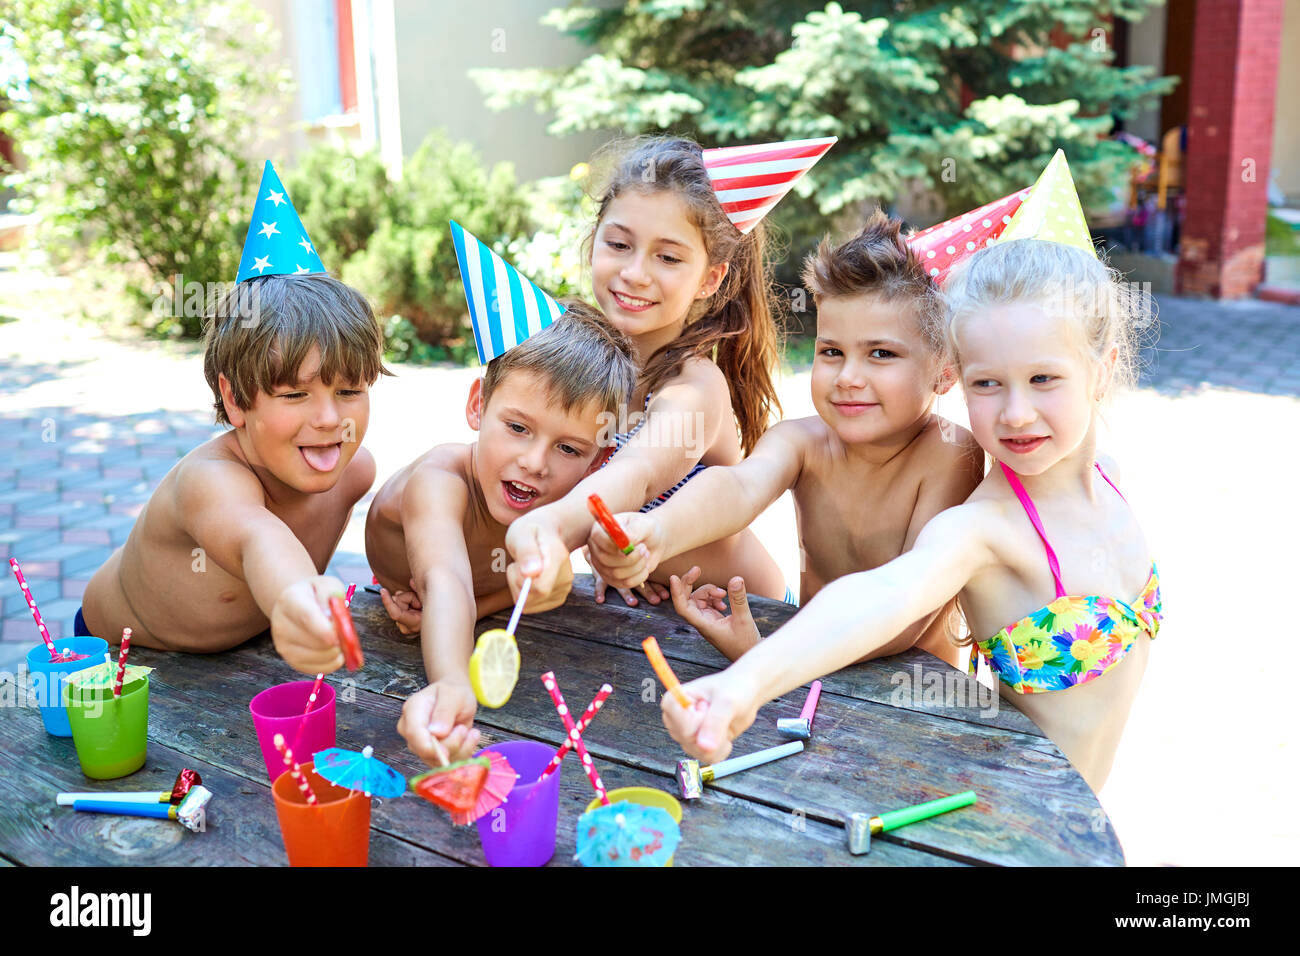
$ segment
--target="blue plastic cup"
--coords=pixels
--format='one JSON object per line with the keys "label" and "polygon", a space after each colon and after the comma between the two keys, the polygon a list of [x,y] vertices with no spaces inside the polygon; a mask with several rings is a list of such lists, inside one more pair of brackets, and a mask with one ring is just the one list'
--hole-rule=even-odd
{"label": "blue plastic cup", "polygon": [[26,661],[33,684],[33,695],[37,702],[46,731],[53,736],[71,737],[72,733],[64,703],[63,679],[70,674],[103,663],[109,645],[103,638],[88,636],[81,636],[55,641],[57,651],[71,650],[88,656],[81,660],[69,662],[51,662],[48,647],[42,642],[27,653]]}
{"label": "blue plastic cup", "polygon": [[557,830],[560,776],[563,769],[562,765],[542,782],[537,780],[555,754],[556,746],[532,741],[515,741],[495,744],[480,751],[475,756],[494,750],[505,757],[519,777],[505,802],[476,821],[484,854],[489,865],[497,867],[540,867],[554,856]]}

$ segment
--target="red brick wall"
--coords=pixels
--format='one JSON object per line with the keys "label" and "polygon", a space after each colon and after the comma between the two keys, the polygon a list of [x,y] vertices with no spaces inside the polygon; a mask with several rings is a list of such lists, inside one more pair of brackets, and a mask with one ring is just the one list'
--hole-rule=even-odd
{"label": "red brick wall", "polygon": [[[1247,296],[1262,279],[1267,191],[1283,14],[1283,0],[1199,0],[1196,10],[1189,85],[1188,133],[1185,166],[1186,211],[1177,280],[1180,292],[1228,298]],[[1253,172],[1248,175],[1247,161],[1253,161]]]}

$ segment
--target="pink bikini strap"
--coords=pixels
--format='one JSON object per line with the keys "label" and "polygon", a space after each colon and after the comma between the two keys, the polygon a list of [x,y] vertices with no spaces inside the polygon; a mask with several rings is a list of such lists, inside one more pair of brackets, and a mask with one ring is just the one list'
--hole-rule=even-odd
{"label": "pink bikini strap", "polygon": [[1105,473],[1100,464],[1095,462],[1095,466],[1103,478],[1121,498],[1127,505],[1127,500],[1123,494],[1109,477]]}
{"label": "pink bikini strap", "polygon": [[1025,511],[1043,544],[1055,585],[1057,598],[1067,596],[1062,584],[1058,559],[1046,535],[1036,508],[1026,490],[1016,474],[1002,462],[998,462],[1009,484]]}

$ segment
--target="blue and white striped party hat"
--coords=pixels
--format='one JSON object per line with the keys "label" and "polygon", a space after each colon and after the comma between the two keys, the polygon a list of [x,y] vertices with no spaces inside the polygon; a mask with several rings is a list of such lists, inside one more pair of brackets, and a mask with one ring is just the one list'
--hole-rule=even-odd
{"label": "blue and white striped party hat", "polygon": [[565,311],[564,307],[522,275],[488,246],[452,220],[450,225],[480,361],[485,364],[549,326]]}
{"label": "blue and white striped party hat", "polygon": [[301,221],[271,162],[266,160],[248,232],[244,244],[236,282],[265,275],[325,273],[325,269],[311,242]]}

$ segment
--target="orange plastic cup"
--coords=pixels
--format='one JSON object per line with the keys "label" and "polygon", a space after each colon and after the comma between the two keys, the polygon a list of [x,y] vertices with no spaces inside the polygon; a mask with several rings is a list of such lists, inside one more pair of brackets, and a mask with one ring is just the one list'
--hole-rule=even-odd
{"label": "orange plastic cup", "polygon": [[291,773],[283,773],[271,787],[289,864],[296,867],[330,866],[339,867],[367,867],[370,832],[371,799],[363,793],[336,786],[314,772],[314,763],[305,763],[301,768],[318,800],[317,806],[308,805]]}

